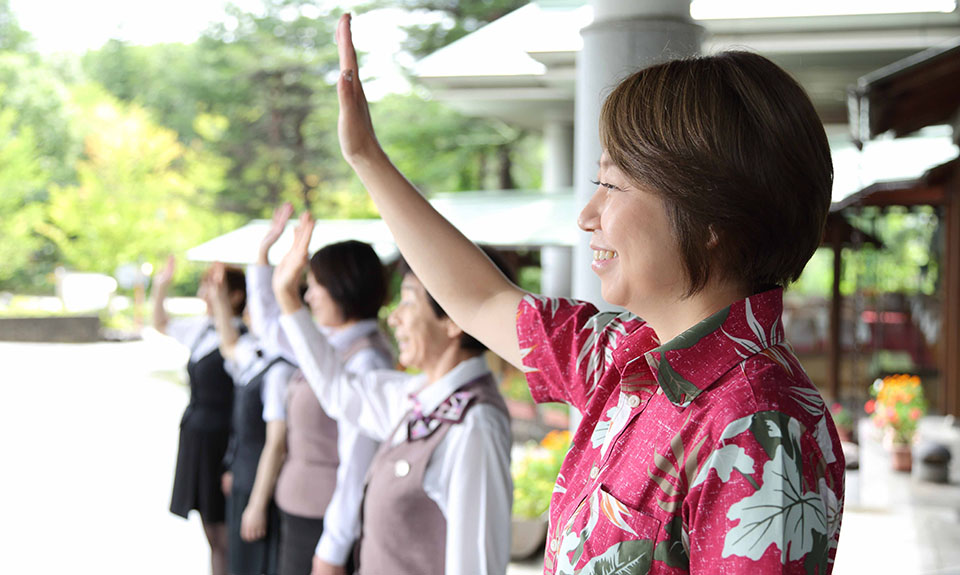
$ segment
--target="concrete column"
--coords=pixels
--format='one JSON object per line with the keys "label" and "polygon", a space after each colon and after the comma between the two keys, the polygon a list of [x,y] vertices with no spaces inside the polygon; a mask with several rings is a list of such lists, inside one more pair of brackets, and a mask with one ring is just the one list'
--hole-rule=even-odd
{"label": "concrete column", "polygon": [[[545,154],[543,174],[543,188],[548,194],[564,192],[573,186],[573,122],[568,119],[548,120],[544,127],[544,136]],[[553,297],[571,297],[573,249],[566,246],[550,246],[541,248],[541,294]]]}
{"label": "concrete column", "polygon": [[[689,0],[590,0],[594,10],[594,22],[582,30],[583,48],[578,56],[576,92],[575,155],[575,193],[578,206],[586,205],[595,189],[588,181],[595,178],[601,150],[598,135],[599,112],[604,98],[620,81],[631,73],[644,67],[673,58],[692,55],[699,52],[703,29],[692,21],[689,14]],[[612,307],[602,302],[599,280],[589,267],[592,260],[588,234],[582,234],[573,255],[573,297],[590,301],[608,309]]]}

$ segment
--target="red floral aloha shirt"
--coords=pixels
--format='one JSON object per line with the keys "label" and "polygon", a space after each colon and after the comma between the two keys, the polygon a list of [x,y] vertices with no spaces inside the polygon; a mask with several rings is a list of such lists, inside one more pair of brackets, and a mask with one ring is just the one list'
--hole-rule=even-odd
{"label": "red floral aloha shirt", "polygon": [[600,313],[589,303],[527,295],[518,308],[517,330],[531,393],[538,402],[562,401],[580,410],[584,415],[553,491],[544,573],[567,575],[708,573],[712,574],[831,573],[837,545],[844,497],[843,455],[829,411],[784,339],[781,321],[782,289],[773,289],[735,303],[661,346],[651,328],[632,314]]}

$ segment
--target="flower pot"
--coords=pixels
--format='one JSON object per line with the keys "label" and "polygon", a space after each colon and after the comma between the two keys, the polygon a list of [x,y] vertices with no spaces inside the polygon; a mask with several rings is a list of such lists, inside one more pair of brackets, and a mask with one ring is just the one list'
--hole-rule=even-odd
{"label": "flower pot", "polygon": [[912,452],[910,444],[894,443],[891,447],[890,451],[891,459],[891,467],[894,471],[903,472],[910,472],[912,467]]}
{"label": "flower pot", "polygon": [[549,521],[545,518],[528,519],[512,517],[512,534],[510,556],[511,560],[519,560],[529,558],[535,553],[543,550]]}

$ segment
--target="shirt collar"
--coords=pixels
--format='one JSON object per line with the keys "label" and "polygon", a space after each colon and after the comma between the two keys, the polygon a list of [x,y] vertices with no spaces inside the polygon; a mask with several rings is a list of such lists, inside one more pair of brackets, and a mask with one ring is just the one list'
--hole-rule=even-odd
{"label": "shirt collar", "polygon": [[480,355],[461,362],[437,381],[422,388],[410,395],[417,400],[424,416],[429,416],[451,395],[465,385],[491,372],[484,357]]}
{"label": "shirt collar", "polygon": [[376,331],[379,327],[376,319],[364,319],[356,322],[342,329],[337,329],[325,327],[321,327],[322,333],[326,336],[328,341],[335,349],[340,350],[347,348],[351,345],[358,339],[366,336]]}
{"label": "shirt collar", "polygon": [[[781,319],[782,309],[782,288],[775,288],[738,301],[712,315],[666,343],[653,348],[643,354],[650,371],[668,399],[678,407],[685,407],[711,386],[733,367],[750,357],[785,341]],[[634,338],[650,337],[648,325],[636,331],[623,343],[628,348]],[[626,369],[640,369],[638,361],[624,363]]]}

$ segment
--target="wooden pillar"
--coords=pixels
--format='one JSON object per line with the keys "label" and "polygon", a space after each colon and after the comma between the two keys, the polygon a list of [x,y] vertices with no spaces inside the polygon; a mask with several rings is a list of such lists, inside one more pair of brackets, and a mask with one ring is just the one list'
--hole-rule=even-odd
{"label": "wooden pillar", "polygon": [[832,401],[838,401],[840,397],[840,382],[841,338],[841,304],[840,281],[842,273],[842,256],[843,240],[840,226],[835,225],[830,228],[830,235],[829,240],[834,254],[833,267],[832,294],[830,303],[829,322],[828,355],[828,386]]}
{"label": "wooden pillar", "polygon": [[940,393],[941,407],[944,413],[960,417],[960,172],[955,172],[946,185],[947,196],[945,204],[943,225],[945,241],[943,275],[941,287],[943,291],[941,339],[941,386]]}

